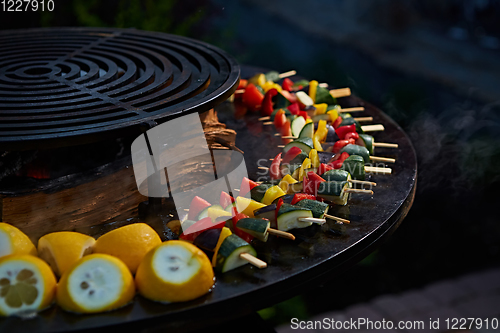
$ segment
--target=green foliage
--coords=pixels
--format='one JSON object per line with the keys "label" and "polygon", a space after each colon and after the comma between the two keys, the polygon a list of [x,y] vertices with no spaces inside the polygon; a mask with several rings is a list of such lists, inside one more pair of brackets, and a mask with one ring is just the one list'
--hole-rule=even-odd
{"label": "green foliage", "polygon": [[73,0],[73,12],[75,13],[78,23],[83,26],[96,27],[102,27],[106,26],[105,22],[101,18],[96,12],[101,2],[98,0]]}
{"label": "green foliage", "polygon": [[297,318],[300,320],[306,320],[310,315],[307,309],[306,303],[302,296],[297,296],[283,302],[277,304],[271,307],[260,310],[258,314],[271,325],[275,327],[279,325],[286,324],[290,324],[290,318]]}
{"label": "green foliage", "polygon": [[129,28],[170,33],[187,36],[192,35],[195,28],[205,21],[207,14],[207,6],[203,0],[122,0],[109,0],[105,1],[95,0],[73,0],[58,3],[54,12],[41,12],[39,16],[40,25],[44,27],[61,26],[106,27]]}
{"label": "green foliage", "polygon": [[198,9],[180,20],[176,19],[175,7],[179,0],[167,0],[159,1],[149,0],[145,1],[135,0],[120,0],[117,13],[115,20],[115,26],[121,28],[127,28],[132,27],[143,30],[166,32],[182,35],[188,35],[192,27],[204,17],[204,10]]}

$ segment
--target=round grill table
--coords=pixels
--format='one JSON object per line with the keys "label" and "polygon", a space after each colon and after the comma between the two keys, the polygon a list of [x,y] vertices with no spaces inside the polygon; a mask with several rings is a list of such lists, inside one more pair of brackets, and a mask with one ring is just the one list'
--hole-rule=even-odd
{"label": "round grill table", "polygon": [[[217,276],[216,286],[211,293],[190,302],[171,304],[159,304],[137,296],[132,304],[115,311],[93,315],[78,315],[64,312],[55,306],[42,312],[35,319],[25,320],[13,317],[0,319],[0,332],[57,332],[77,330],[88,330],[94,332],[109,329],[108,325],[114,325],[113,329],[121,329],[139,331],[186,331],[200,329],[230,321],[293,296],[341,273],[373,251],[399,226],[411,207],[416,189],[417,164],[414,149],[409,139],[399,126],[380,110],[354,96],[340,100],[343,107],[363,105],[366,109],[362,116],[373,116],[374,122],[383,124],[386,131],[373,134],[377,141],[397,143],[400,148],[382,151],[384,156],[397,158],[392,175],[375,175],[370,178],[377,183],[373,196],[352,195],[347,206],[331,208],[329,214],[349,218],[351,222],[341,236],[335,231],[333,221],[328,221],[324,226],[314,225],[304,229],[292,230],[296,237],[295,241],[271,237],[267,243],[256,243],[255,247],[259,257],[268,263],[268,268],[261,270],[248,265]],[[257,161],[261,158],[267,162],[279,152],[280,139],[274,136],[274,126],[265,126],[258,120],[259,114],[249,114],[239,118],[233,104],[224,102],[217,108],[219,119],[237,132],[236,145],[245,152],[244,156],[250,177],[255,179],[259,171]],[[248,77],[255,72],[254,68],[242,67],[242,77]]]}

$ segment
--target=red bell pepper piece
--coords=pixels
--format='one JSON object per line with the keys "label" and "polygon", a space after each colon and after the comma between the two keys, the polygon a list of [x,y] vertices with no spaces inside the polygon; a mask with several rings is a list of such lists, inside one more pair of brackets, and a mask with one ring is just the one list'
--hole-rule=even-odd
{"label": "red bell pepper piece", "polygon": [[315,173],[311,171],[310,170],[307,174],[307,178],[309,178],[309,182],[312,183],[312,186],[314,193],[308,193],[311,194],[316,195],[320,184],[321,182],[325,182],[325,180]]}
{"label": "red bell pepper piece", "polygon": [[332,125],[335,129],[339,126],[342,121],[343,120],[341,116],[338,116],[335,121],[334,121]]}
{"label": "red bell pepper piece", "polygon": [[346,152],[343,152],[338,159],[332,162],[331,165],[332,165],[334,169],[339,169],[341,168],[343,163],[349,156],[350,155]]}
{"label": "red bell pepper piece", "polygon": [[311,118],[310,117],[307,111],[303,111],[301,110],[298,115],[303,117],[305,119]]}
{"label": "red bell pepper piece", "polygon": [[281,93],[290,103],[294,103],[297,102],[297,98],[296,95],[285,90],[282,90]]}
{"label": "red bell pepper piece", "polygon": [[293,146],[295,147],[291,147],[285,154],[282,160],[282,163],[288,163],[301,153],[302,151],[299,147]]}
{"label": "red bell pepper piece", "polygon": [[192,225],[181,234],[179,238],[190,241],[194,241],[197,236],[203,232],[212,229],[222,229],[225,225],[226,221],[221,221],[214,224],[209,216],[198,221]]}
{"label": "red bell pepper piece", "polygon": [[[240,79],[239,86],[238,84],[237,90],[242,90],[244,91],[248,83],[248,81],[244,79]],[[235,91],[234,96],[236,98],[241,98],[243,94],[243,92],[240,92],[236,93]]]}
{"label": "red bell pepper piece", "polygon": [[278,217],[278,213],[280,208],[284,202],[282,198],[280,198],[277,203],[275,213],[275,219],[276,221]]}
{"label": "red bell pepper piece", "polygon": [[298,103],[296,102],[291,104],[286,108],[293,114],[291,115],[298,115],[300,110],[300,107]]}
{"label": "red bell pepper piece", "polygon": [[323,163],[321,163],[319,167],[317,172],[319,176],[320,175],[321,175],[326,172],[330,170],[335,169],[331,166]]}
{"label": "red bell pepper piece", "polygon": [[197,220],[197,217],[200,212],[204,209],[210,206],[211,206],[211,204],[205,200],[198,196],[195,196],[191,201],[187,220]]}
{"label": "red bell pepper piece", "polygon": [[[291,127],[291,123],[288,119],[283,125],[280,130],[281,137],[282,136],[287,136],[285,137],[292,136]],[[292,141],[292,139],[288,139],[282,138],[283,143],[286,144]]]}
{"label": "red bell pepper piece", "polygon": [[239,84],[237,88],[237,90],[246,88],[247,84],[248,84],[248,80],[244,79],[240,79]]}
{"label": "red bell pepper piece", "polygon": [[314,185],[307,176],[304,176],[303,179],[303,191],[304,193],[314,195]]}
{"label": "red bell pepper piece", "polygon": [[281,109],[276,112],[274,119],[274,124],[276,128],[277,129],[281,129],[282,126],[286,123],[287,119],[285,115],[285,111]]}
{"label": "red bell pepper piece", "polygon": [[264,98],[262,102],[261,113],[263,116],[267,116],[271,115],[273,111],[274,111],[273,106],[272,98],[278,94],[278,92],[275,88],[271,88],[273,89],[268,90],[264,97]]}
{"label": "red bell pepper piece", "polygon": [[349,144],[354,144],[356,140],[352,139],[348,139],[350,140],[339,140],[335,142],[332,148],[332,152],[336,154],[337,153],[345,146]]}
{"label": "red bell pepper piece", "polygon": [[290,79],[289,78],[285,78],[282,83],[282,89],[286,91],[292,91],[293,86],[294,82]]}
{"label": "red bell pepper piece", "polygon": [[234,198],[230,196],[227,192],[223,191],[221,192],[220,201],[220,205],[225,209],[226,207],[234,202],[235,202]]}
{"label": "red bell pepper piece", "polygon": [[282,153],[280,153],[274,158],[269,170],[271,179],[279,179],[281,175],[280,167],[282,158],[281,157]]}
{"label": "red bell pepper piece", "polygon": [[352,138],[352,139],[357,140],[359,139],[359,134],[355,132],[350,132],[346,134],[345,133],[344,139],[348,140]]}
{"label": "red bell pepper piece", "polygon": [[350,125],[348,125],[339,127],[335,130],[337,135],[341,140],[344,139],[346,134],[352,132],[356,132],[356,125],[354,124]]}
{"label": "red bell pepper piece", "polygon": [[232,230],[234,234],[235,234],[244,240],[248,243],[252,242],[251,241],[254,237],[246,232],[236,227],[236,223],[241,219],[249,217],[245,214],[239,213],[232,217],[232,222],[233,226]]}
{"label": "red bell pepper piece", "polygon": [[243,177],[242,183],[241,183],[239,195],[241,196],[245,196],[250,190],[259,185],[259,184],[251,180],[246,177]]}
{"label": "red bell pepper piece", "polygon": [[258,111],[261,107],[264,97],[264,96],[257,88],[254,84],[250,83],[246,87],[245,91],[242,96],[242,100],[245,105],[252,111]]}
{"label": "red bell pepper piece", "polygon": [[303,193],[296,193],[293,198],[291,204],[294,205],[298,202],[305,199],[316,200],[316,198],[314,195]]}

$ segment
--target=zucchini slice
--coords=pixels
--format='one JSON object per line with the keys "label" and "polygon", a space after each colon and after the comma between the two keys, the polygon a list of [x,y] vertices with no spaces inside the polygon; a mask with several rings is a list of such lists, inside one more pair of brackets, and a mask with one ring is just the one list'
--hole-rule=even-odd
{"label": "zucchini slice", "polygon": [[325,182],[321,182],[318,191],[318,196],[331,202],[338,205],[346,205],[349,194],[345,190],[350,187],[350,183],[346,181],[339,182],[337,181],[329,181]]}
{"label": "zucchini slice", "polygon": [[285,145],[283,152],[285,153],[291,148],[295,146],[301,149],[304,153],[308,155],[310,151],[314,147],[312,139],[307,137],[303,137],[305,138],[299,138]]}
{"label": "zucchini slice", "polygon": [[330,170],[322,174],[321,177],[326,181],[338,181],[342,182],[343,181],[347,181],[351,180],[351,176],[349,172],[345,170],[339,169],[333,169],[335,170]]}
{"label": "zucchini slice", "polygon": [[270,221],[266,219],[256,218],[243,218],[236,223],[236,227],[246,232],[256,238],[264,242],[268,241],[267,240],[269,235],[268,230],[270,226]]}
{"label": "zucchini slice", "polygon": [[295,157],[288,163],[291,165],[298,164],[300,168],[305,158],[308,158],[308,155],[309,153],[302,152]]}
{"label": "zucchini slice", "polygon": [[273,186],[274,185],[268,184],[261,184],[255,187],[250,190],[251,198],[253,200],[258,201],[256,202],[261,202],[267,190]]}
{"label": "zucchini slice", "polygon": [[312,222],[302,222],[297,219],[302,218],[313,217],[312,211],[306,208],[296,206],[289,204],[283,203],[278,211],[277,224],[277,229],[279,230],[286,231],[297,228],[304,228],[312,225]]}
{"label": "zucchini slice", "polygon": [[314,218],[324,218],[324,215],[327,213],[330,206],[326,203],[314,200],[306,199],[304,199],[298,202],[297,202],[296,206],[303,207],[311,210]]}
{"label": "zucchini slice", "polygon": [[255,249],[249,244],[238,236],[232,234],[225,238],[217,252],[216,263],[215,269],[223,273],[236,268],[244,265],[248,263],[248,262],[240,258],[240,253],[248,253],[254,256],[257,256]]}
{"label": "zucchini slice", "polygon": [[298,137],[301,132],[303,128],[306,123],[305,118],[301,116],[297,116],[291,123],[291,131],[293,136]]}
{"label": "zucchini slice", "polygon": [[343,163],[341,169],[344,170],[348,171],[351,175],[353,179],[362,180],[366,179],[365,178],[365,171],[364,160],[361,156],[357,155],[352,155],[347,158]]}
{"label": "zucchini slice", "polygon": [[[300,133],[298,137],[300,138],[307,137],[312,139],[314,134],[314,123],[312,122],[305,124],[300,132]],[[293,130],[292,133],[293,135]]]}
{"label": "zucchini slice", "polygon": [[364,145],[369,152],[370,155],[374,155],[374,149],[373,145],[374,141],[374,137],[370,135],[366,134],[359,134],[359,138],[361,139],[364,144]]}
{"label": "zucchini slice", "polygon": [[355,155],[361,156],[363,159],[365,164],[366,163],[370,163],[370,154],[367,148],[357,145],[353,144],[349,144],[345,146],[340,150],[339,154],[342,154],[343,152],[347,152],[350,156]]}

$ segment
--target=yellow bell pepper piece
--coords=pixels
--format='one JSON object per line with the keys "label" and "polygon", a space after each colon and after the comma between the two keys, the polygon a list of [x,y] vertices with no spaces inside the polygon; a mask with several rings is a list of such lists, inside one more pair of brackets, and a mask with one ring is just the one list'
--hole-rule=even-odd
{"label": "yellow bell pepper piece", "polygon": [[226,211],[219,208],[209,207],[208,210],[208,218],[209,216],[212,220],[212,222],[215,222],[218,217],[225,216],[232,217],[232,213]]}
{"label": "yellow bell pepper piece", "polygon": [[263,90],[266,92],[271,89],[274,88],[279,92],[283,91],[282,90],[281,86],[279,84],[275,83],[272,81],[266,81],[262,86]]}
{"label": "yellow bell pepper piece", "polygon": [[217,254],[219,250],[222,243],[225,239],[226,238],[232,234],[231,230],[229,228],[225,227],[223,227],[216,246],[214,251],[214,255],[212,258],[212,266],[215,267],[216,267],[216,262]]}
{"label": "yellow bell pepper piece", "polygon": [[326,137],[328,133],[328,131],[326,127],[326,121],[324,120],[320,120],[318,123],[318,127],[315,133],[314,132],[314,136],[318,136],[317,137],[320,142],[324,142],[326,141]]}
{"label": "yellow bell pepper piece", "polygon": [[319,140],[318,136],[315,134],[313,137],[313,139],[314,149],[318,151],[323,151],[323,149]]}
{"label": "yellow bell pepper piece", "polygon": [[291,184],[297,183],[297,179],[296,181],[290,174],[286,174],[288,175],[285,175],[278,185],[283,191],[288,193],[290,185]]}
{"label": "yellow bell pepper piece", "polygon": [[254,217],[254,211],[267,205],[264,204],[251,199],[239,196],[236,199],[236,208],[239,213],[242,213],[250,217]]}
{"label": "yellow bell pepper piece", "polygon": [[298,180],[301,181],[306,174],[305,175],[305,170],[311,168],[311,161],[309,158],[305,158],[299,170]]}
{"label": "yellow bell pepper piece", "polygon": [[312,105],[316,108],[315,112],[315,115],[325,114],[328,106],[326,103],[319,103],[321,104],[316,104]]}
{"label": "yellow bell pepper piece", "polygon": [[311,118],[307,118],[306,120],[306,124],[312,122],[312,119]]}
{"label": "yellow bell pepper piece", "polygon": [[318,81],[314,80],[311,80],[309,83],[309,92],[308,90],[309,97],[313,100],[313,104],[315,102],[316,98],[317,89],[318,85]]}
{"label": "yellow bell pepper piece", "polygon": [[250,83],[252,83],[259,86],[263,87],[266,82],[266,79],[264,74],[263,73],[259,73],[257,74],[256,74],[247,81]]}
{"label": "yellow bell pepper piece", "polygon": [[333,124],[338,117],[339,116],[338,111],[340,108],[341,107],[337,105],[334,109],[329,110],[327,113],[330,117],[330,120]]}
{"label": "yellow bell pepper piece", "polygon": [[320,164],[318,154],[316,149],[311,149],[309,153],[309,159],[311,160],[311,164],[313,168],[318,168]]}
{"label": "yellow bell pepper piece", "polygon": [[266,205],[270,205],[275,199],[282,196],[286,194],[279,186],[276,185],[271,187],[265,192],[264,198],[263,196],[262,203],[264,203]]}

